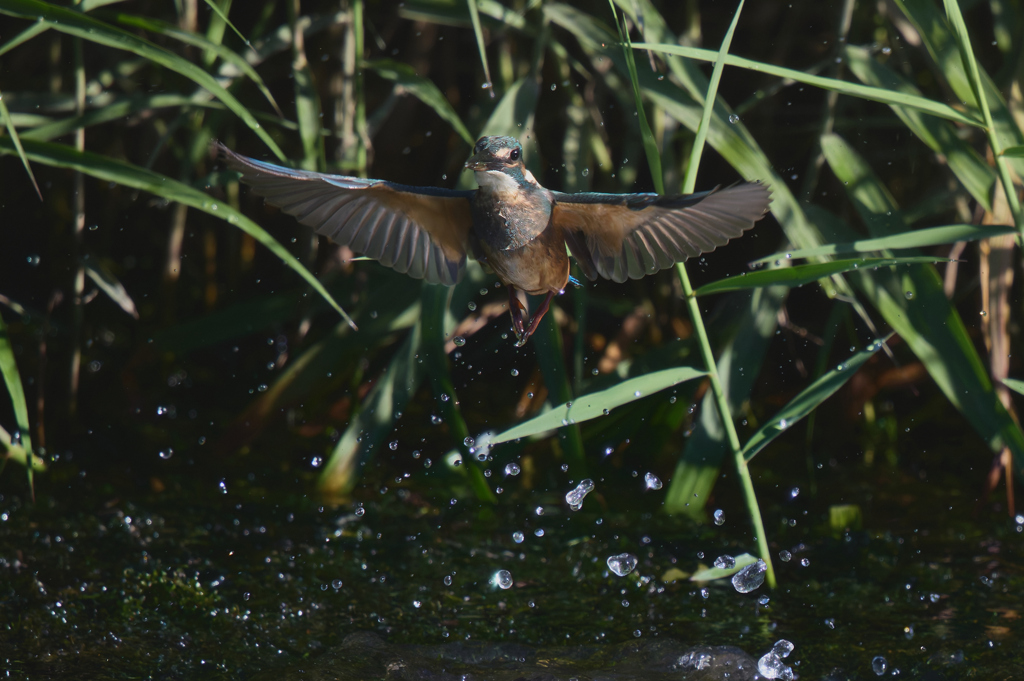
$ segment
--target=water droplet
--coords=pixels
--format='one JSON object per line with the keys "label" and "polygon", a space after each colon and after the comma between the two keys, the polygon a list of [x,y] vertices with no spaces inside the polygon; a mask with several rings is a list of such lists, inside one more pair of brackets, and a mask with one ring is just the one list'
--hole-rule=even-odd
{"label": "water droplet", "polygon": [[981,310],[979,314],[983,317],[987,316],[987,311],[983,310]]}
{"label": "water droplet", "polygon": [[714,523],[718,526],[724,525],[726,520],[724,511],[720,509],[715,510],[713,515],[714,519]]}
{"label": "water droplet", "polygon": [[343,585],[343,581],[340,579],[336,579],[332,581],[331,586],[336,590],[337,590],[341,589]]}
{"label": "water droplet", "polygon": [[226,481],[223,479],[219,481],[218,486],[219,489],[222,494],[227,494],[228,490],[227,489]]}
{"label": "water droplet", "polygon": [[553,83],[552,85],[551,83],[550,89],[551,91],[555,91],[557,89],[557,85]]}
{"label": "water droplet", "polygon": [[728,118],[728,119],[731,124],[735,124],[739,123],[740,119],[739,115],[734,114],[730,114]]}
{"label": "water droplet", "polygon": [[319,456],[313,456],[311,460],[311,468],[318,468],[322,466],[323,462],[323,458]]}
{"label": "water droplet", "polygon": [[571,491],[566,494],[565,499],[572,511],[577,511],[581,508],[583,501],[587,494],[594,489],[594,481],[588,478],[583,480]]}
{"label": "water droplet", "polygon": [[608,557],[606,562],[609,569],[618,576],[622,577],[628,575],[636,567],[638,560],[635,555],[628,553],[624,553]]}
{"label": "water droplet", "polygon": [[735,567],[736,562],[733,556],[725,554],[717,557],[714,562],[714,567],[721,569],[731,569]]}
{"label": "water droplet", "polygon": [[511,574],[508,570],[498,570],[491,579],[492,584],[497,586],[504,590],[507,590],[513,586],[513,580]]}
{"label": "water droplet", "polygon": [[877,656],[872,659],[871,664],[872,671],[877,675],[880,676],[884,675],[887,670],[888,666],[887,660],[881,656]]}
{"label": "water droplet", "polygon": [[362,517],[365,513],[365,508],[361,506],[354,508],[353,513],[358,517]]}
{"label": "water droplet", "polygon": [[477,305],[474,301],[470,301],[467,305],[467,307],[470,311],[474,311],[477,309]]}
{"label": "water droplet", "polygon": [[657,490],[662,488],[663,484],[661,480],[652,472],[647,472],[645,475],[646,488],[652,490]]}
{"label": "water droplet", "polygon": [[512,534],[513,541],[517,544],[519,544],[523,542],[525,538],[524,533],[517,531]]}
{"label": "water droplet", "polygon": [[391,451],[396,451],[398,448],[398,442],[399,441],[395,440],[390,442],[388,446]]}
{"label": "water droplet", "polygon": [[545,533],[544,529],[540,528],[539,528],[534,531],[534,535],[537,537],[543,537]]}
{"label": "water droplet", "polygon": [[464,440],[463,442],[466,447],[473,447],[475,444],[475,440],[472,436],[467,436]]}
{"label": "water droplet", "polygon": [[39,266],[41,259],[39,255],[29,255],[25,260],[32,266]]}
{"label": "water droplet", "polygon": [[459,347],[463,347],[466,343],[466,339],[460,336],[456,336],[452,339],[455,346]]}
{"label": "water droplet", "polygon": [[770,651],[760,658],[757,663],[757,670],[764,679],[778,679],[793,678],[793,673],[791,669],[781,661],[777,655]]}
{"label": "water droplet", "polygon": [[887,55],[891,54],[891,47],[886,46],[881,49],[881,51],[883,55]]}
{"label": "water droplet", "polygon": [[451,575],[446,575],[443,580],[443,583],[447,586],[451,586],[453,581]]}
{"label": "water droplet", "polygon": [[442,423],[443,419],[440,417],[436,415],[432,415],[431,418],[431,423],[434,425],[438,425]]}
{"label": "water droplet", "polygon": [[519,374],[519,373],[518,369],[514,368],[510,372],[513,377],[517,377]]}
{"label": "water droplet", "polygon": [[785,639],[781,639],[773,645],[771,652],[784,659],[784,658],[788,657],[795,647],[794,644]]}
{"label": "water droplet", "polygon": [[585,177],[589,176],[589,169],[585,168],[582,171],[582,176]]}
{"label": "water droplet", "polygon": [[776,426],[779,431],[787,429],[789,424],[788,423],[787,419],[782,418],[784,419],[780,419],[780,420]]}
{"label": "water droplet", "polygon": [[760,587],[764,582],[767,565],[763,560],[759,559],[756,562],[746,566],[734,575],[731,580],[734,587],[739,593],[748,593]]}
{"label": "water droplet", "polygon": [[166,460],[170,459],[173,455],[174,451],[172,448],[168,448],[168,449],[160,451],[158,455],[162,459]]}
{"label": "water droplet", "polygon": [[505,466],[504,471],[506,476],[517,476],[521,471],[520,466],[515,463],[510,463]]}
{"label": "water droplet", "polygon": [[909,290],[908,289],[905,293],[905,298],[908,300],[912,300],[914,297],[914,292]]}
{"label": "water droplet", "polygon": [[792,555],[789,551],[785,550],[781,550],[779,553],[779,557],[781,561],[785,563],[791,561]]}
{"label": "water droplet", "polygon": [[800,562],[801,566],[806,567],[810,566],[810,561],[809,559],[805,557],[800,560]]}
{"label": "water droplet", "polygon": [[789,493],[790,495],[791,500],[795,498],[799,495],[800,491],[799,487],[792,487]]}

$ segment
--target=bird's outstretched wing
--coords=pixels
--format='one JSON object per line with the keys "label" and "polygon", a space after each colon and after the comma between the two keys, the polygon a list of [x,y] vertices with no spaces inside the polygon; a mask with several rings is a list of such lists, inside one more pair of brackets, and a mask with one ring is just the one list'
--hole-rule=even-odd
{"label": "bird's outstretched wing", "polygon": [[674,197],[646,194],[553,193],[552,222],[563,229],[571,252],[591,281],[599,275],[620,283],[628,278],[637,279],[669,267],[688,258],[710,251],[741,235],[763,217],[771,200],[767,187],[759,183],[746,183],[724,189]]}
{"label": "bird's outstretched wing", "polygon": [[473,192],[424,187],[411,187],[379,180],[371,180],[290,169],[239,155],[218,142],[217,148],[228,167],[241,173],[243,182],[249,185],[269,203],[336,242],[409,276],[438,284],[452,285],[457,282],[465,265],[471,221],[470,203]]}

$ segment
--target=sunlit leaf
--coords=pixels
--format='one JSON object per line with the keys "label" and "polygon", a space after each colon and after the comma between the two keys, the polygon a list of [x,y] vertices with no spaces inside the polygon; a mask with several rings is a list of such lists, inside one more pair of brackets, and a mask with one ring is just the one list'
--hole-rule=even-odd
{"label": "sunlit leaf", "polygon": [[836,255],[929,247],[963,241],[972,241],[991,238],[997,236],[1016,233],[1016,228],[1010,225],[975,225],[963,224],[926,228],[883,237],[859,240],[851,242],[830,244],[810,249],[801,249],[777,253],[752,261],[750,265],[755,265],[779,260],[800,259],[829,255]]}
{"label": "sunlit leaf", "polygon": [[103,264],[90,257],[85,257],[83,264],[85,272],[96,285],[102,291],[123,310],[137,320],[139,316],[135,304],[128,292],[114,274],[107,269]]}
{"label": "sunlit leaf", "polygon": [[901,265],[932,263],[948,260],[943,258],[921,256],[898,258],[862,258],[838,260],[829,262],[809,264],[746,273],[715,281],[700,287],[693,293],[698,296],[771,285],[783,285],[794,287],[817,281],[822,278],[849,271]]}
{"label": "sunlit leaf", "polygon": [[773,414],[771,418],[749,439],[743,448],[743,457],[749,461],[767,445],[809,414],[847,382],[883,345],[883,341],[876,341],[863,350],[855,354],[835,368],[825,373],[802,391],[781,409]]}
{"label": "sunlit leaf", "polygon": [[1024,395],[1024,381],[1010,378],[1006,378],[1001,382],[1005,385],[1012,390],[1020,394]]}
{"label": "sunlit leaf", "polygon": [[501,433],[492,438],[491,442],[495,444],[546,432],[571,423],[578,423],[604,415],[610,410],[686,381],[705,376],[707,372],[687,367],[678,367],[648,374],[624,381],[612,388],[578,397],[570,403],[564,403],[540,415]]}
{"label": "sunlit leaf", "polygon": [[738,556],[734,557],[735,563],[732,568],[719,568],[713,567],[702,570],[693,574],[689,577],[690,581],[699,582],[705,582],[714,581],[729,577],[738,572],[745,567],[757,562],[757,558],[749,553],[745,553]]}

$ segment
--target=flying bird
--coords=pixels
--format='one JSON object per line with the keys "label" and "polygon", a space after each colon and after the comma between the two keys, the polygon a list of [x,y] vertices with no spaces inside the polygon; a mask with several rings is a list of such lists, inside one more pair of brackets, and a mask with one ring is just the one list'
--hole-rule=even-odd
{"label": "flying bird", "polygon": [[[771,198],[765,185],[755,182],[688,195],[565,193],[544,189],[525,166],[520,141],[508,136],[480,137],[464,167],[473,171],[479,186],[475,191],[409,186],[390,182],[295,170],[245,157],[216,142],[221,158],[268,202],[334,241],[399,272],[435,284],[457,284],[469,255],[489,267],[508,288],[510,314],[519,347],[533,334],[555,295],[563,292],[570,280],[570,263],[566,247],[590,281],[599,276],[619,283],[643,277],[720,246],[754,226],[766,213]],[[519,299],[517,290],[546,297],[531,317]]]}

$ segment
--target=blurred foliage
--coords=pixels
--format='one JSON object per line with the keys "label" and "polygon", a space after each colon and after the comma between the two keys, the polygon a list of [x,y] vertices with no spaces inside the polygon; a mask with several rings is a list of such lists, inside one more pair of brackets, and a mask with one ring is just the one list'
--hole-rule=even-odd
{"label": "blurred foliage", "polygon": [[[899,419],[950,418],[932,399],[941,393],[986,444],[985,459],[1009,450],[1019,471],[1024,441],[1002,381],[1012,369],[1014,258],[992,259],[990,245],[1023,227],[1016,191],[1020,171],[1024,12],[1019,2],[945,2],[898,0],[892,3],[752,3],[737,20],[729,56],[717,50],[733,10],[697,2],[519,2],[428,0],[389,2],[80,1],[67,6],[33,0],[0,0],[4,187],[0,258],[0,361],[10,405],[0,403],[1,454],[33,471],[46,459],[75,471],[99,470],[157,488],[169,474],[294,476],[335,501],[397,486],[483,500],[588,476],[612,479],[646,468],[670,479],[664,504],[670,512],[703,515],[729,444],[706,380],[704,364],[680,282],[667,273],[619,286],[605,281],[566,293],[527,349],[512,346],[503,289],[475,265],[453,290],[423,286],[313,236],[242,189],[207,153],[214,138],[245,154],[312,169],[426,185],[473,186],[462,166],[476,135],[510,133],[522,139],[530,169],[546,187],[568,191],[679,191],[684,185],[698,128],[707,141],[697,189],[748,179],[770,183],[773,215],[728,249],[687,264],[699,297],[723,392],[748,456],[770,468],[770,443],[808,415],[808,461],[827,459],[838,446],[856,452],[857,430],[872,431],[876,402],[893,402]],[[826,405],[832,428],[814,430],[816,409],[837,390],[842,398]],[[709,82],[710,61],[719,61],[720,82]],[[618,29],[635,44],[624,52]]]}

